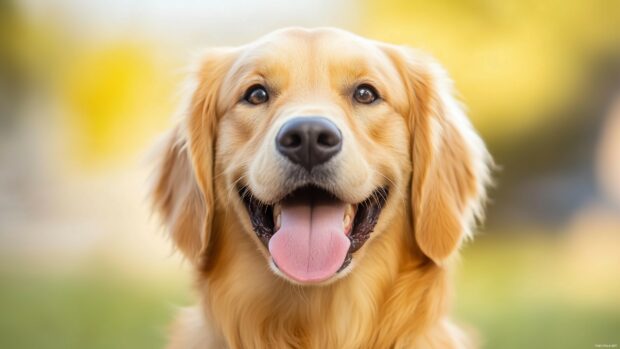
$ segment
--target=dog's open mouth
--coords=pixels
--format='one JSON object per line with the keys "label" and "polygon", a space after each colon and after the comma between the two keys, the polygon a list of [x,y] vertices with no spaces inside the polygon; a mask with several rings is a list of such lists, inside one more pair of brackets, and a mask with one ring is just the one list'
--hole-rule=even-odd
{"label": "dog's open mouth", "polygon": [[325,281],[350,264],[353,254],[367,241],[377,222],[388,195],[387,187],[377,188],[365,201],[355,204],[345,203],[329,192],[314,186],[304,186],[293,191],[276,204],[271,205],[259,202],[246,187],[240,187],[239,194],[247,208],[254,231],[270,252],[274,262],[280,270],[289,277],[301,283]]}

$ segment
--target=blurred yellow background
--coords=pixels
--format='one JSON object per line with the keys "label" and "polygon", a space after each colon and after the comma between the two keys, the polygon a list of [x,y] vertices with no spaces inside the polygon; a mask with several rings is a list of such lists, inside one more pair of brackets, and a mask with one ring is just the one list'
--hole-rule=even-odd
{"label": "blurred yellow background", "polygon": [[620,342],[620,1],[604,1],[378,0],[225,1],[103,0],[0,1],[0,308],[0,348],[150,348],[164,346],[165,329],[176,307],[192,303],[188,268],[174,252],[149,209],[146,192],[151,167],[145,156],[158,135],[169,127],[185,65],[195,51],[208,46],[243,44],[281,26],[338,26],[375,39],[419,47],[436,56],[450,72],[473,121],[500,166],[488,209],[488,220],[473,243],[465,246],[458,276],[455,308],[458,321],[476,329],[485,348],[591,348]]}

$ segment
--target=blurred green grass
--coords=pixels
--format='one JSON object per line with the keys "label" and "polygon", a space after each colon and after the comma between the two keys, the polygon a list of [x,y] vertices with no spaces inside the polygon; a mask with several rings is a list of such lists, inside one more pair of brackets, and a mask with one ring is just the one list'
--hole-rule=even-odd
{"label": "blurred green grass", "polygon": [[18,275],[4,271],[0,275],[2,286],[0,290],[0,348],[130,348],[157,348],[165,346],[166,328],[174,313],[177,305],[188,304],[187,284],[166,284],[147,282],[102,272],[64,276],[33,274]]}
{"label": "blurred green grass", "polygon": [[[457,276],[456,299],[454,306],[457,320],[466,327],[472,327],[483,348],[495,349],[554,348],[595,348],[597,344],[620,344],[620,289],[618,285],[620,272],[607,269],[607,279],[592,283],[592,275],[583,275],[570,267],[570,262],[594,268],[591,261],[577,260],[565,246],[565,238],[551,237],[547,234],[538,234],[530,236],[515,236],[498,238],[483,235],[464,249]],[[587,249],[594,246],[582,246]]]}
{"label": "blurred green grass", "polygon": [[[551,261],[548,268],[543,263],[557,258],[553,241],[535,239],[516,243],[512,240],[482,238],[465,248],[458,274],[457,296],[455,313],[458,320],[478,333],[483,348],[593,348],[597,344],[620,343],[620,308],[618,299],[608,298],[582,301],[579,295],[570,298],[576,287],[597,287],[597,285],[583,285],[577,274],[573,280],[565,280]],[[117,271],[95,266],[78,273],[72,273],[61,276],[53,273],[35,272],[10,272],[5,262],[0,275],[2,286],[0,290],[0,348],[156,348],[164,346],[167,327],[177,307],[193,303],[188,280],[170,280],[170,276],[157,280],[148,280],[127,276]]]}

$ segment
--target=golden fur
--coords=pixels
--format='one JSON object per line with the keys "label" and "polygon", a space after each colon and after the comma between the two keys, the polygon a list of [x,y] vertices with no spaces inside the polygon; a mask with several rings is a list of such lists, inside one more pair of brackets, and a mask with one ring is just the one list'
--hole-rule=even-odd
{"label": "golden fur", "polygon": [[[181,313],[174,325],[169,348],[470,348],[467,338],[448,320],[450,266],[463,239],[471,235],[470,227],[481,214],[491,159],[454,97],[450,80],[432,59],[412,49],[368,40],[337,29],[294,29],[279,30],[250,44],[234,48],[209,49],[200,58],[178,126],[166,137],[153,193],[156,209],[162,214],[175,244],[193,266],[200,304]],[[274,156],[273,139],[281,124],[293,115],[325,115],[338,125],[348,143],[343,146],[334,192],[349,202],[360,202],[378,185],[390,185],[390,195],[370,240],[356,253],[348,273],[326,284],[299,286],[270,271],[268,250],[258,242],[235,187],[240,182],[250,186],[257,196],[269,200],[280,194],[282,179]],[[239,103],[245,89],[257,81],[268,84],[278,93],[267,105],[252,108]],[[384,102],[374,106],[352,105],[348,87],[361,81],[374,83]]]}

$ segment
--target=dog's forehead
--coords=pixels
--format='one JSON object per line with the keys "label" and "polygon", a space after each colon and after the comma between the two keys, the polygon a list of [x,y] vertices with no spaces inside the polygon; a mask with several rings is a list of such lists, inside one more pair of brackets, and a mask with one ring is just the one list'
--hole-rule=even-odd
{"label": "dog's forehead", "polygon": [[331,68],[346,68],[343,70],[361,71],[377,65],[386,67],[390,61],[379,47],[372,41],[342,30],[331,28],[308,29],[298,28],[290,28],[271,33],[244,47],[233,69],[240,73],[244,71],[259,71],[263,73],[290,71],[301,73],[306,72],[308,68],[324,67],[326,72]]}

